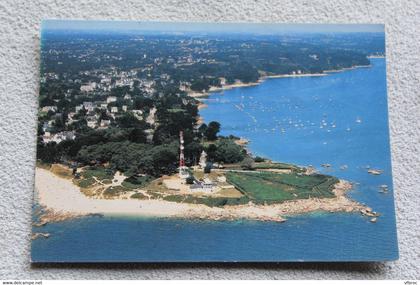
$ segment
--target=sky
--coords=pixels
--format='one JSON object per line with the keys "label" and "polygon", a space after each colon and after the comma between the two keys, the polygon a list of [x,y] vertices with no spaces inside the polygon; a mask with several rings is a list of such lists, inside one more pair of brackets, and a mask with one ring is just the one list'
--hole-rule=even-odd
{"label": "sky", "polygon": [[199,33],[239,33],[262,34],[300,33],[337,33],[341,32],[345,33],[358,32],[384,32],[384,25],[380,24],[275,24],[261,23],[257,24],[253,23],[200,23],[170,22],[152,22],[130,21],[115,21],[77,20],[43,20],[42,25],[43,31],[50,30],[89,30],[122,32],[120,31],[146,32],[189,33],[187,32]]}

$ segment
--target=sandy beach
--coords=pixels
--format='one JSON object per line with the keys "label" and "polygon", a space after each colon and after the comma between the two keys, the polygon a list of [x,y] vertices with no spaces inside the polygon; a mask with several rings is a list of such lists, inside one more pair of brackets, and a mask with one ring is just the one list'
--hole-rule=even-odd
{"label": "sandy beach", "polygon": [[86,197],[71,180],[59,177],[47,170],[40,168],[36,168],[35,187],[39,204],[47,210],[48,215],[42,222],[59,221],[69,218],[90,214],[113,215],[131,215],[149,217],[173,217],[199,219],[225,220],[242,219],[260,220],[281,222],[285,221],[284,216],[306,213],[316,211],[339,212],[361,212],[368,215],[372,210],[347,198],[344,193],[351,188],[351,184],[341,180],[334,190],[336,198],[294,200],[272,205],[255,205],[251,203],[246,205],[218,207],[210,207],[202,205],[172,202],[160,200],[117,199],[111,200]]}

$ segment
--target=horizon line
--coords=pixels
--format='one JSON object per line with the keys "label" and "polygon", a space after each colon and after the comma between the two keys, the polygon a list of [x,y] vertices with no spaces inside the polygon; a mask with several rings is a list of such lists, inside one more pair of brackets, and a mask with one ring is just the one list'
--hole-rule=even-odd
{"label": "horizon line", "polygon": [[352,23],[348,24],[304,23],[299,24],[295,23],[267,23],[231,22],[172,22],[150,21],[108,20],[74,20],[46,19],[41,22],[41,31],[58,31],[62,30],[73,31],[97,31],[120,32],[153,32],[176,33],[207,33],[240,34],[251,34],[272,35],[288,33],[384,33],[384,24],[364,24]]}

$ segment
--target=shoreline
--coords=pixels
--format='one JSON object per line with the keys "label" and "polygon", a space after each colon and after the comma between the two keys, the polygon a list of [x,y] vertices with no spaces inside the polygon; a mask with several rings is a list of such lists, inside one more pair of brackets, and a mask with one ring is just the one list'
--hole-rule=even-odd
{"label": "shoreline", "polygon": [[251,203],[244,205],[240,205],[220,207],[211,207],[200,204],[192,204],[172,202],[161,200],[115,199],[111,200],[86,197],[71,180],[60,177],[47,170],[37,167],[35,177],[35,189],[38,199],[37,203],[44,208],[47,215],[41,215],[39,224],[33,226],[41,226],[49,222],[57,222],[89,215],[117,216],[119,215],[128,216],[174,218],[220,220],[228,220],[243,219],[263,221],[286,222],[285,216],[291,216],[319,211],[330,212],[359,212],[365,215],[372,216],[373,210],[349,198],[344,194],[353,187],[349,182],[341,180],[335,186],[334,192],[337,197],[331,198],[313,198],[287,201],[278,204],[264,205],[258,205]]}
{"label": "shoreline", "polygon": [[[230,90],[236,88],[257,86],[264,82],[266,79],[286,78],[315,77],[320,77],[327,76],[333,73],[343,72],[360,68],[368,68],[372,67],[372,63],[368,65],[356,65],[349,67],[333,70],[326,70],[321,73],[315,73],[293,74],[289,74],[267,75],[262,76],[255,82],[244,83],[242,82],[236,82],[232,84],[227,84],[220,87],[211,86],[209,90],[205,92],[187,91],[187,95],[200,101],[201,98],[206,98],[212,93],[222,92],[226,90]],[[386,58],[383,56],[369,56],[366,58]],[[207,107],[207,105],[203,106],[199,105],[199,109]]]}

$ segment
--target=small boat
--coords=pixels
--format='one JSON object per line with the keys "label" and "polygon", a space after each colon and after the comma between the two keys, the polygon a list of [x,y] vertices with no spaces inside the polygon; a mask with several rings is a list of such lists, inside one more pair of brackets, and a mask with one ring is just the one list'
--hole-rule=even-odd
{"label": "small boat", "polygon": [[370,219],[370,222],[375,223],[377,222],[377,218],[375,217],[374,217]]}
{"label": "small boat", "polygon": [[383,171],[379,169],[368,169],[368,173],[374,175],[378,175],[382,174]]}
{"label": "small boat", "polygon": [[388,191],[388,186],[384,184],[385,185],[380,185],[379,188],[380,188],[379,193],[387,193]]}

